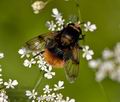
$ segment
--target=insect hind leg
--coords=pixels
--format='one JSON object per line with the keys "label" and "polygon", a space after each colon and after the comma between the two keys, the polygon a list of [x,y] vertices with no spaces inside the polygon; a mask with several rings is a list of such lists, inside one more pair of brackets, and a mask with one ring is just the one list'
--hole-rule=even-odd
{"label": "insect hind leg", "polygon": [[39,55],[44,53],[44,51],[42,51],[37,54],[33,56],[33,58],[38,57],[36,56],[40,56]]}

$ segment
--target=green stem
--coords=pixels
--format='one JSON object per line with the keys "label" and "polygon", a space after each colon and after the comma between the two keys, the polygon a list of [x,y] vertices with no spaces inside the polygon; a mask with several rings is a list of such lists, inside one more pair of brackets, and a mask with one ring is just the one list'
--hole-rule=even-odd
{"label": "green stem", "polygon": [[98,82],[99,85],[104,96],[108,102],[110,102],[110,100],[107,95],[103,86],[101,82]]}
{"label": "green stem", "polygon": [[[80,4],[79,4],[80,3],[80,0],[74,0],[77,8],[77,11],[78,11],[78,20],[77,20],[79,22],[80,21],[80,24],[84,24],[84,22],[82,22],[81,11],[80,11]],[[83,45],[85,45],[85,39],[82,42]],[[82,23],[81,22],[82,22]]]}
{"label": "green stem", "polygon": [[43,78],[43,73],[41,71],[40,76],[35,86],[34,87],[34,88],[36,91],[38,87]]}
{"label": "green stem", "polygon": [[79,0],[73,0],[75,1],[78,12],[78,21],[82,21],[81,12],[80,11],[80,7]]}
{"label": "green stem", "polygon": [[53,1],[54,0],[47,0],[46,3],[47,4]]}

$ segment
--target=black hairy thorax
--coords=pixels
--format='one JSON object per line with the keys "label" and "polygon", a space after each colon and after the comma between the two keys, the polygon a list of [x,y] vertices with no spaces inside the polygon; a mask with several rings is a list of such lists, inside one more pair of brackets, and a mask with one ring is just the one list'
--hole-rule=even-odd
{"label": "black hairy thorax", "polygon": [[[54,40],[56,41],[53,43],[56,43],[54,47],[50,48],[49,49],[50,52],[52,53],[57,57],[61,59],[64,59],[65,52],[66,53],[71,50],[72,50],[72,49],[75,45],[76,43],[77,45],[79,38],[80,33],[81,35],[81,30],[79,33],[79,31],[75,29],[71,26],[68,25],[68,26],[64,28],[60,31],[58,32],[57,36],[55,36]],[[72,25],[74,24],[69,24]]]}

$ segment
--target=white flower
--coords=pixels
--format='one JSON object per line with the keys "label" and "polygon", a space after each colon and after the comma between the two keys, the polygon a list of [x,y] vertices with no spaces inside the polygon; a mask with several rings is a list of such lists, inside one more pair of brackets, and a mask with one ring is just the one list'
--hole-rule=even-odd
{"label": "white flower", "polygon": [[56,20],[58,20],[62,19],[61,12],[60,14],[57,8],[54,8],[52,9],[53,15],[51,16],[55,17]]}
{"label": "white flower", "polygon": [[52,17],[56,18],[55,19],[55,22],[51,21],[47,21],[46,24],[46,25],[48,28],[48,30],[55,31],[59,31],[64,28],[63,27],[65,21],[66,20],[62,19],[61,12],[60,14],[57,8],[53,8],[52,11],[53,15],[52,13]]}
{"label": "white flower", "polygon": [[94,54],[93,50],[89,50],[89,46],[85,46],[84,48],[83,46],[83,50],[84,54],[83,52],[83,58],[87,58],[85,59],[90,60],[92,59],[92,55],[94,55]]}
{"label": "white flower", "polygon": [[24,64],[25,67],[27,67],[31,68],[32,64],[35,64],[36,62],[33,58],[29,61],[28,59],[25,60],[23,64]]}
{"label": "white flower", "polygon": [[54,86],[54,88],[55,86],[54,91],[58,91],[59,90],[64,89],[64,85],[63,87],[64,83],[63,81],[59,81],[57,85],[56,83]]}
{"label": "white flower", "polygon": [[55,93],[50,94],[46,95],[46,100],[47,102],[51,102],[52,101],[53,102],[55,97],[56,97]]}
{"label": "white flower", "polygon": [[99,59],[97,60],[91,60],[88,62],[89,66],[93,69],[95,69],[101,64],[101,60]]}
{"label": "white flower", "polygon": [[97,59],[99,60],[91,60],[88,62],[89,66],[93,69],[95,69],[101,64],[101,60]]}
{"label": "white flower", "polygon": [[75,102],[75,99],[71,99],[68,97],[67,96],[65,101],[62,102]]}
{"label": "white flower", "polygon": [[0,102],[8,102],[8,96],[7,96],[5,91],[3,89],[0,93]]}
{"label": "white flower", "polygon": [[46,95],[42,95],[38,97],[37,98],[38,102],[44,102],[44,101],[46,97]]}
{"label": "white flower", "polygon": [[45,69],[46,74],[45,72],[44,77],[48,79],[52,79],[53,76],[55,76],[55,72],[51,72],[52,70],[52,66],[51,66],[47,69]]}
{"label": "white flower", "polygon": [[0,59],[4,58],[4,53],[0,53]]}
{"label": "white flower", "polygon": [[48,93],[48,94],[53,90],[49,88],[49,85],[46,85],[44,89],[43,87],[44,93]]}
{"label": "white flower", "polygon": [[59,26],[61,27],[57,27],[57,31],[59,31],[63,29],[63,26]]}
{"label": "white flower", "polygon": [[40,10],[44,8],[47,3],[48,2],[39,1],[35,1],[31,6],[33,9],[35,14],[38,14]]}
{"label": "white flower", "polygon": [[101,81],[107,76],[105,72],[100,70],[96,72],[96,81],[100,82]]}
{"label": "white flower", "polygon": [[18,85],[18,81],[17,80],[13,80],[13,82],[10,78],[8,82],[4,82],[4,86],[5,85],[7,89],[10,88],[14,89],[16,85],[17,86]]}
{"label": "white flower", "polygon": [[115,67],[115,64],[111,61],[106,61],[102,63],[101,62],[101,66],[100,64],[97,74],[96,72],[96,79],[97,81],[101,81],[108,75],[109,76],[113,71]]}
{"label": "white flower", "polygon": [[114,62],[110,61],[103,61],[105,62],[101,63],[101,66],[100,64],[99,70],[110,73],[112,70],[113,72],[113,70],[115,66]]}
{"label": "white flower", "polygon": [[120,65],[119,68],[118,67],[115,71],[114,69],[110,75],[110,78],[113,80],[120,82]]}
{"label": "white flower", "polygon": [[60,93],[56,95],[56,101],[54,102],[61,102],[63,98],[63,95]]}
{"label": "white flower", "polygon": [[105,49],[102,54],[103,59],[107,59],[112,58],[114,53],[110,50],[109,49]]}
{"label": "white flower", "polygon": [[117,43],[114,49],[115,56],[120,56],[120,43]]}
{"label": "white flower", "polygon": [[53,21],[48,21],[47,20],[46,25],[48,28],[48,30],[53,31],[55,31],[56,25],[56,23],[55,25]]}
{"label": "white flower", "polygon": [[120,43],[117,43],[114,49],[115,62],[119,64],[120,64]]}
{"label": "white flower", "polygon": [[21,56],[21,58],[25,57],[23,56],[30,57],[29,50],[28,52],[26,48],[21,48],[21,50],[20,48],[18,52]]}
{"label": "white flower", "polygon": [[91,24],[91,22],[89,21],[85,24],[84,25],[85,28],[83,29],[87,32],[88,31],[94,32],[93,31],[97,29],[97,28],[95,24]]}
{"label": "white flower", "polygon": [[62,19],[59,19],[59,21],[58,19],[56,23],[59,25],[57,26],[63,26],[64,25],[64,21],[66,20]]}
{"label": "white flower", "polygon": [[28,90],[26,92],[26,97],[27,95],[29,99],[36,99],[37,93],[38,92],[35,92],[34,88],[32,91]]}
{"label": "white flower", "polygon": [[45,70],[47,67],[46,63],[42,57],[40,55],[37,62],[38,63],[38,67],[42,69],[40,70]]}
{"label": "white flower", "polygon": [[0,85],[3,84],[3,80],[4,79],[0,78]]}

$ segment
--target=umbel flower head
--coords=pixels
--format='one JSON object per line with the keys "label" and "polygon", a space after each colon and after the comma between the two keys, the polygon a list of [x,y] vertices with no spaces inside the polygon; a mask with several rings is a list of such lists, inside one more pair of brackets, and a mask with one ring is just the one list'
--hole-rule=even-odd
{"label": "umbel flower head", "polygon": [[0,102],[8,102],[8,96],[6,95],[6,91],[5,90],[1,90],[0,93]]}
{"label": "umbel flower head", "polygon": [[[7,91],[6,90],[11,88],[11,89],[14,89],[18,85],[18,81],[16,80],[9,79],[9,81],[7,82],[3,80],[1,72],[2,72],[2,66],[0,65],[0,86],[1,86],[1,89],[0,89],[0,102],[9,102],[10,100],[8,99],[7,93],[6,93]],[[4,53],[0,53],[0,59],[4,58]],[[9,100],[9,101],[8,101]]]}
{"label": "umbel flower head", "polygon": [[47,2],[40,1],[36,1],[30,6],[32,7],[35,14],[38,14],[40,11],[41,10],[46,6]]}
{"label": "umbel flower head", "polygon": [[40,53],[37,57],[33,57],[39,53],[35,52],[26,51],[28,50],[25,48],[20,48],[22,49],[19,49],[18,53],[21,55],[21,59],[22,58],[26,57],[23,64],[25,67],[29,68],[33,67],[31,66],[36,64],[40,70],[44,72],[44,77],[48,79],[52,79],[53,77],[54,75],[55,77],[55,72],[52,72],[52,66],[47,63],[44,59],[43,55],[41,54]]}
{"label": "umbel flower head", "polygon": [[103,51],[101,60],[100,58],[95,60],[91,60],[89,63],[89,65],[92,69],[96,70],[96,79],[97,81],[101,81],[107,77],[108,77],[113,80],[120,82],[120,43],[117,43],[113,50],[108,49],[108,48],[104,50]]}
{"label": "umbel flower head", "polygon": [[36,90],[33,89],[32,91],[28,90],[27,90],[25,95],[29,98],[28,99],[32,100],[32,102],[37,102],[35,101],[40,102],[75,102],[75,99],[70,99],[68,96],[66,97],[63,96],[62,93],[59,93],[60,90],[64,89],[64,82],[63,81],[59,81],[58,83],[54,85],[54,88],[52,88],[48,85],[44,85],[46,86],[43,88],[44,93],[43,91],[43,94],[39,95],[37,91],[36,93]]}

